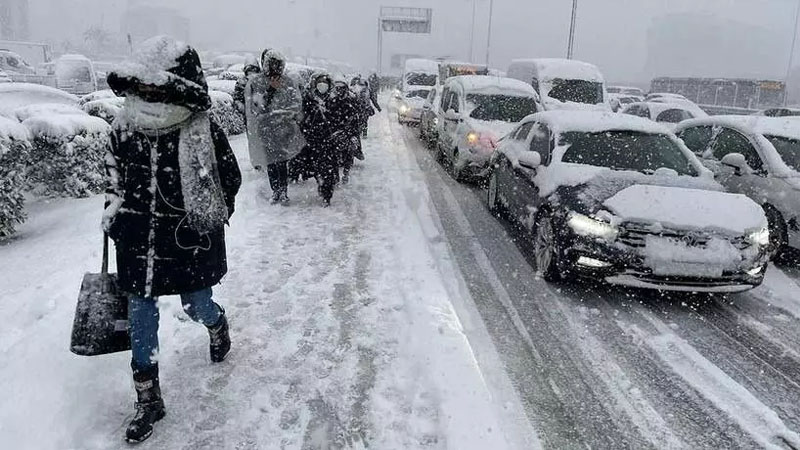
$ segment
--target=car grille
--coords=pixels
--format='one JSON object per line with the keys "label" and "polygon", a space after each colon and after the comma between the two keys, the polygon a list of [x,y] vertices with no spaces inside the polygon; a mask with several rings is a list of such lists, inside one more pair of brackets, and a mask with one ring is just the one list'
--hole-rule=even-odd
{"label": "car grille", "polygon": [[691,247],[696,247],[705,248],[711,239],[711,235],[707,233],[692,231],[663,229],[657,232],[652,230],[652,228],[644,224],[634,223],[627,223],[621,227],[618,241],[631,247],[638,248],[644,248],[647,236],[656,236],[673,239],[685,243]]}

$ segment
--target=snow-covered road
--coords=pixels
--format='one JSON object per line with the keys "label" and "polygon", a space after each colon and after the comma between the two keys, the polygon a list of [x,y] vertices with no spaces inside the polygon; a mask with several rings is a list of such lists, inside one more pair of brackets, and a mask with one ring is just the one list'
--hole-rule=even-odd
{"label": "snow-covered road", "polygon": [[[351,184],[337,192],[332,208],[320,208],[314,183],[290,186],[291,207],[270,206],[266,179],[250,169],[243,137],[232,138],[246,178],[228,236],[230,273],[215,293],[231,316],[234,350],[225,364],[209,364],[206,331],[188,320],[173,297],[161,301],[162,383],[169,414],[142,449],[316,449],[339,448],[409,449],[662,448],[800,448],[800,270],[771,268],[764,286],[748,294],[708,299],[584,285],[553,286],[535,277],[529,243],[486,211],[484,190],[454,182],[415,137],[415,130],[399,127],[386,113],[375,118],[366,145],[367,161],[356,168]],[[0,330],[0,374],[5,392],[0,398],[0,447],[20,449],[128,449],[121,439],[134,400],[127,353],[88,359],[67,352],[74,307],[82,273],[98,269],[100,253],[99,220],[102,198],[32,203],[29,220],[15,239],[0,244],[0,312],[6,320]]]}
{"label": "snow-covered road", "polygon": [[546,283],[535,275],[531,240],[519,235],[509,223],[496,219],[487,212],[485,189],[456,183],[417,138],[417,130],[392,127],[402,137],[422,168],[453,254],[467,282],[472,297],[496,345],[544,448],[662,449],[779,448],[800,448],[800,310],[800,271],[771,268],[764,286],[752,292],[725,298],[672,295],[583,284],[560,286]]}
{"label": "snow-covered road", "polygon": [[[481,320],[460,295],[467,290],[449,256],[418,165],[384,115],[377,118],[365,148],[368,161],[356,167],[351,184],[337,192],[332,208],[321,209],[314,182],[290,187],[291,207],[270,206],[267,180],[250,168],[243,137],[232,140],[246,179],[228,235],[230,273],[214,294],[230,314],[234,347],[228,361],[217,366],[209,364],[206,330],[188,320],[175,298],[161,299],[161,378],[168,414],[142,449],[279,449],[370,448],[493,449],[538,447],[538,442]],[[128,448],[121,439],[134,399],[127,354],[82,359],[67,352],[77,291],[83,272],[98,270],[102,198],[91,199],[33,203],[30,220],[14,240],[0,245],[0,311],[6,319],[0,330],[0,374],[5,392],[0,397],[0,439],[5,449],[97,449]]]}

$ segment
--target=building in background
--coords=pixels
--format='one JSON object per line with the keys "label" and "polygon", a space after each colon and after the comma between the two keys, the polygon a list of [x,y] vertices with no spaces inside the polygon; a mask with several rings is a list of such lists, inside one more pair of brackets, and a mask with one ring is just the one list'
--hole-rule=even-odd
{"label": "building in background", "polygon": [[0,0],[0,39],[9,40],[25,40],[29,39],[29,30],[30,24],[28,0]]}
{"label": "building in background", "polygon": [[135,1],[131,1],[122,18],[122,32],[130,36],[133,43],[137,43],[157,35],[166,34],[183,41],[190,41],[190,21],[176,9],[150,4],[145,4]]}

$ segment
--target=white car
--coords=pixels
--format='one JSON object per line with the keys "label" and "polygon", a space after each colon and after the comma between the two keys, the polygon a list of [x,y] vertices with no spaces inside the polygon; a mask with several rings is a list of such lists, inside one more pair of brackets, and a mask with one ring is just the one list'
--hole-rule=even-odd
{"label": "white car", "polygon": [[609,105],[610,105],[613,112],[618,112],[626,106],[631,104],[640,102],[644,101],[644,97],[634,96],[629,94],[613,93],[609,93],[608,96]]}
{"label": "white car", "polygon": [[531,85],[540,97],[540,102],[545,110],[572,110],[611,111],[607,96],[603,74],[596,66],[582,61],[551,58],[541,58],[539,59],[521,59],[513,60],[508,69],[508,77],[522,81]]}
{"label": "white car", "polygon": [[16,118],[14,111],[19,108],[32,105],[41,104],[60,104],[78,107],[79,103],[79,98],[73,95],[58,89],[42,85],[25,83],[18,83],[6,83],[0,84],[0,115],[12,118]]}
{"label": "white car", "polygon": [[651,102],[641,102],[629,104],[620,111],[625,114],[646,118],[662,124],[672,129],[679,123],[683,121],[698,118],[708,117],[708,114],[694,104],[686,102],[671,103]]}
{"label": "white car", "polygon": [[688,121],[679,125],[676,132],[689,148],[696,153],[715,174],[718,181],[731,191],[746,195],[761,205],[767,213],[774,255],[789,247],[800,250],[800,122],[793,118],[775,118],[752,116],[713,116],[707,118]]}
{"label": "white car", "polygon": [[518,80],[486,76],[457,76],[449,79],[444,86],[437,114],[438,119],[437,146],[440,160],[449,162],[453,169],[453,176],[458,180],[472,176],[480,177],[484,175],[493,152],[499,141],[515,127],[517,122],[542,108],[537,102],[538,97],[531,85]]}
{"label": "white car", "polygon": [[399,124],[419,124],[425,103],[433,87],[409,86],[408,90],[402,96],[397,108]]}
{"label": "white car", "polygon": [[796,107],[774,107],[776,108],[771,108],[760,111],[752,115],[760,116],[771,117],[795,117],[800,116],[800,108]]}
{"label": "white car", "polygon": [[685,101],[690,102],[685,96],[679,94],[669,93],[663,93],[657,92],[655,93],[650,93],[645,97],[645,101],[663,100],[674,101]]}
{"label": "white car", "polygon": [[537,269],[548,282],[584,276],[613,284],[651,289],[697,292],[740,292],[761,285],[768,262],[768,242],[767,220],[760,206],[745,196],[725,192],[708,171],[675,135],[662,126],[649,120],[619,114],[571,111],[548,111],[525,118],[513,133],[501,143],[493,159],[488,191],[488,207],[494,213],[505,213],[533,240]]}
{"label": "white car", "polygon": [[639,97],[644,99],[645,95],[644,91],[640,88],[625,86],[607,86],[607,94],[616,94],[626,96]]}

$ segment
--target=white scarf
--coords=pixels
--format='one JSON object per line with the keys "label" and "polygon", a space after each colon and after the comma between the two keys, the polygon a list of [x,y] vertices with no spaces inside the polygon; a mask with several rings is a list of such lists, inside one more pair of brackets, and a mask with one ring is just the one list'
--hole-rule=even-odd
{"label": "white scarf", "polygon": [[148,136],[159,136],[179,128],[180,132],[178,154],[181,184],[186,216],[189,226],[200,234],[205,234],[221,228],[229,217],[219,176],[209,117],[207,113],[194,113],[188,109],[180,106],[157,103],[149,103],[135,97],[127,97],[120,119],[120,124],[132,131],[139,131]]}

